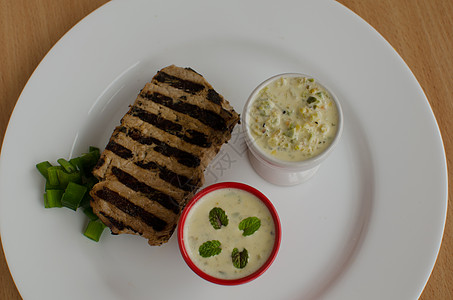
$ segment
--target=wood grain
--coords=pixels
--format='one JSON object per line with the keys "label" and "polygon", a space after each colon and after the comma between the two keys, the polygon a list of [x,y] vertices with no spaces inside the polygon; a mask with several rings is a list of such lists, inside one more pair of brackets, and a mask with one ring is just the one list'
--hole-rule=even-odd
{"label": "wood grain", "polygon": [[[338,1],[360,16],[376,29],[398,52],[413,72],[424,90],[439,124],[445,146],[449,171],[449,189],[452,189],[453,167],[453,102],[450,98],[453,94],[453,56],[451,50],[453,46],[453,0],[340,0]],[[34,70],[44,56],[59,39],[65,33],[81,19],[107,1],[102,0],[0,0],[0,65],[0,143],[2,142],[9,118],[21,91]],[[434,269],[420,299],[425,300],[453,299],[453,258],[451,254],[453,250],[453,212],[449,208],[442,246]],[[10,274],[2,251],[0,255],[0,299],[21,299]],[[452,198],[449,194],[449,207],[452,203]]]}

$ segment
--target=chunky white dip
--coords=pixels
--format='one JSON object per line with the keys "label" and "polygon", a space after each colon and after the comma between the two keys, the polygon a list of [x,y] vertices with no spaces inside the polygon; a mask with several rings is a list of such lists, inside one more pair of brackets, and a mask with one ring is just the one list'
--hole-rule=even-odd
{"label": "chunky white dip", "polygon": [[[227,188],[213,191],[207,194],[194,205],[188,214],[184,226],[184,243],[190,257],[196,266],[206,273],[217,278],[226,279],[238,279],[254,273],[267,261],[272,251],[275,240],[275,226],[271,215],[265,204],[253,194],[239,189]],[[221,208],[228,217],[228,224],[217,229],[212,226],[209,217],[210,211],[214,208]],[[240,222],[249,217],[256,217],[260,219],[261,225],[258,230],[247,236],[242,235],[244,231],[239,229]],[[208,241],[219,241],[221,250],[219,254],[208,257],[200,256],[200,246]],[[238,268],[233,265],[232,254],[235,247],[240,252],[246,249],[249,257],[244,268]]]}
{"label": "chunky white dip", "polygon": [[286,161],[302,161],[317,155],[327,148],[331,143],[337,132],[338,116],[338,111],[330,93],[313,79],[305,77],[282,77],[270,83],[261,89],[253,101],[248,112],[248,124],[251,133],[257,145],[267,153],[278,159]]}

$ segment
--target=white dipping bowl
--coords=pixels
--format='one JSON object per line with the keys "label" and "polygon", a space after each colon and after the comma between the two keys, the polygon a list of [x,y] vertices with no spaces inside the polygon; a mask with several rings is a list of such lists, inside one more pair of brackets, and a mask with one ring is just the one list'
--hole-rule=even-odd
{"label": "white dipping bowl", "polygon": [[[248,147],[248,155],[250,163],[258,174],[267,181],[273,184],[284,186],[290,186],[300,184],[310,179],[316,172],[321,164],[335,148],[339,141],[343,130],[343,115],[341,106],[335,94],[318,80],[311,76],[298,73],[284,73],[271,77],[263,82],[255,88],[249,97],[244,107],[242,117],[242,124],[245,135],[245,140]],[[286,78],[301,77],[312,78],[329,93],[336,107],[338,114],[338,124],[336,133],[331,143],[320,153],[305,160],[297,161],[285,161],[272,156],[264,151],[256,142],[250,131],[249,120],[250,115],[249,110],[261,90],[269,84],[281,78],[282,77]]]}

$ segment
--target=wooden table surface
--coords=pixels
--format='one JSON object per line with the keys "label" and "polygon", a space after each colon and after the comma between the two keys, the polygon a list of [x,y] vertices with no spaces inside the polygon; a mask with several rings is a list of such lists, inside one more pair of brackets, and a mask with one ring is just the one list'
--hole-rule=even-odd
{"label": "wooden table surface", "polygon": [[[453,59],[453,0],[339,0],[345,5],[373,26],[396,50],[412,70],[425,92],[437,119],[444,141],[449,169],[449,188],[452,188],[453,168]],[[0,0],[0,145],[3,140],[9,118],[21,91],[37,65],[54,44],[74,25],[84,17],[107,1],[100,0]],[[453,211],[449,208],[442,246],[434,269],[420,299],[426,300],[453,299]],[[0,299],[21,299],[9,272],[2,249],[0,255]],[[449,199],[449,207],[452,202],[451,193]]]}

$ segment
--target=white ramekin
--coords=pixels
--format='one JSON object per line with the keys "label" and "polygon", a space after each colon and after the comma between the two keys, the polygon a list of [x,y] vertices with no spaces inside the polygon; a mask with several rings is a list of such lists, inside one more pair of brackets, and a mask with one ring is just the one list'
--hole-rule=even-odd
{"label": "white ramekin", "polygon": [[285,73],[273,76],[263,82],[255,88],[249,97],[244,107],[242,115],[242,124],[245,135],[245,140],[249,150],[248,155],[250,163],[258,174],[268,182],[278,185],[287,186],[296,185],[304,182],[311,178],[316,172],[321,164],[333,150],[339,142],[343,129],[343,115],[341,106],[335,94],[318,80],[314,78],[317,83],[325,89],[330,95],[337,108],[338,114],[338,122],[336,134],[331,144],[321,153],[306,160],[293,162],[285,161],[277,159],[264,152],[255,142],[248,125],[249,113],[249,109],[261,89],[272,82],[282,77],[288,78],[293,77],[302,77],[313,78],[312,76],[299,73]]}

